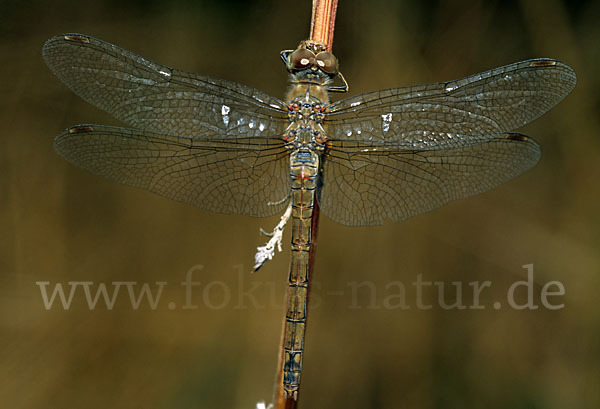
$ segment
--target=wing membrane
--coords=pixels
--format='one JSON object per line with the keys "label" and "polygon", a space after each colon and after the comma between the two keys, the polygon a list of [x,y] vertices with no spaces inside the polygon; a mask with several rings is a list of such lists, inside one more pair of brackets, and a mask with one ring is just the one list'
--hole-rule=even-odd
{"label": "wing membrane", "polygon": [[[286,103],[250,87],[164,66],[95,38],[78,34],[53,37],[44,44],[43,56],[51,70],[79,96],[137,129],[93,125],[80,125],[64,131],[55,140],[55,149],[68,160],[92,172],[124,184],[141,188],[215,212],[268,216],[283,210],[290,193],[289,156],[281,137],[289,123]],[[540,150],[535,141],[521,134],[508,133],[547,112],[575,87],[575,72],[564,63],[549,59],[536,59],[513,64],[454,81],[378,91],[345,99],[326,107],[325,126],[328,140],[324,160],[323,185],[318,196],[323,212],[336,221],[348,225],[381,225],[385,220],[400,221],[434,209],[448,202],[489,190],[525,171],[539,160]]]}
{"label": "wing membrane", "polygon": [[520,133],[457,137],[436,148],[415,147],[411,144],[394,143],[376,146],[352,141],[332,141],[324,162],[323,185],[319,203],[324,213],[334,221],[347,225],[358,226],[383,224],[385,220],[401,221],[437,208],[451,201],[471,196],[494,188],[532,167],[540,158],[541,150],[535,141]]}
{"label": "wing membrane", "polygon": [[58,153],[74,164],[116,182],[144,189],[177,201],[188,203],[206,210],[223,213],[235,213],[261,217],[276,214],[288,204],[284,199],[289,196],[289,156],[281,141],[270,138],[240,138],[236,140],[213,138],[202,139],[170,136],[139,130],[97,125],[78,125],[59,134],[55,140],[55,148]]}
{"label": "wing membrane", "polygon": [[198,138],[217,136],[221,138],[236,138],[241,135],[250,137],[282,134],[287,124],[286,105],[281,101],[253,88],[240,84],[171,68],[154,62],[101,40],[78,34],[67,34],[50,38],[43,47],[42,54],[47,64],[57,77],[84,100],[104,110],[133,127],[156,132]]}
{"label": "wing membrane", "polygon": [[429,140],[438,141],[462,135],[479,135],[512,131],[532,121],[552,108],[574,88],[576,81],[576,74],[567,64],[551,59],[535,59],[516,63],[454,81],[371,92],[342,100],[328,107],[326,118],[328,125],[328,137],[333,140],[352,140],[373,143],[386,143],[392,141],[409,141],[418,143]]}

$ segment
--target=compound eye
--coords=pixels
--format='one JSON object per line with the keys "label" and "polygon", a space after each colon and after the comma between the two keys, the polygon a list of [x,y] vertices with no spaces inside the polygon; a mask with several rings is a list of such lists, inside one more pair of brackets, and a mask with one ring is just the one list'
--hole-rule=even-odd
{"label": "compound eye", "polygon": [[338,65],[337,58],[330,52],[325,51],[317,54],[316,58],[316,62],[319,68],[326,73],[332,75],[337,74],[338,70]]}
{"label": "compound eye", "polygon": [[290,59],[291,65],[294,70],[300,70],[305,69],[311,66],[315,63],[315,57],[314,53],[306,49],[301,48],[296,50],[291,54]]}

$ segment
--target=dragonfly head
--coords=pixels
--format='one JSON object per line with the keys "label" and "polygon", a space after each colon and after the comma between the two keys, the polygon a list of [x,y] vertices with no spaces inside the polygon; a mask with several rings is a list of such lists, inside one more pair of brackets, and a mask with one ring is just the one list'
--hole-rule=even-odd
{"label": "dragonfly head", "polygon": [[[306,82],[326,86],[328,91],[332,92],[346,92],[348,89],[348,85],[339,70],[339,64],[338,60],[327,48],[323,43],[311,40],[307,40],[301,42],[295,50],[285,50],[279,53],[288,70],[297,82]],[[339,78],[342,84],[341,86],[334,86],[328,85],[333,81],[335,77]]]}
{"label": "dragonfly head", "polygon": [[303,74],[309,77],[313,76],[316,78],[331,79],[335,77],[339,71],[337,58],[332,53],[328,51],[325,45],[319,42],[309,40],[301,42],[296,50],[285,50],[281,52],[281,57],[288,71],[293,74]]}

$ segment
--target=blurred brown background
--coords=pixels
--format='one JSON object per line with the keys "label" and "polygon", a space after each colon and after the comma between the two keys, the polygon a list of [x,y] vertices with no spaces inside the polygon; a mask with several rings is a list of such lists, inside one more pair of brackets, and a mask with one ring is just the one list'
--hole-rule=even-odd
{"label": "blurred brown background", "polygon": [[[255,275],[249,275],[255,247],[264,243],[258,228],[270,229],[278,220],[212,214],[147,193],[110,183],[66,163],[52,151],[53,136],[66,127],[80,123],[118,124],[114,119],[78,99],[50,73],[39,54],[45,39],[68,31],[92,35],[167,65],[248,84],[281,98],[287,85],[279,50],[292,48],[309,34],[310,2],[250,1],[229,2],[209,1],[0,1],[0,232],[0,405],[4,408],[253,408],[258,401],[271,399],[289,255],[287,233],[284,251]],[[527,58],[552,57],[568,62],[578,74],[578,88],[551,112],[523,129],[543,146],[543,159],[533,170],[494,191],[450,205],[404,223],[370,228],[348,228],[322,217],[300,407],[305,408],[600,408],[600,299],[599,130],[600,2],[596,1],[351,1],[340,1],[334,47],[353,94],[389,87],[454,79]],[[123,287],[111,311],[102,302],[91,311],[79,287],[68,310],[44,307],[37,281],[55,283],[133,281],[144,283],[167,282],[155,311],[145,302],[135,311]],[[417,310],[411,283],[421,274],[424,281],[463,282],[464,304],[472,303],[468,282],[490,280],[493,285],[480,296],[484,310]],[[564,309],[515,310],[507,307],[506,292],[513,282],[527,278],[522,264],[534,263],[536,303],[544,283],[557,280],[565,286]],[[384,298],[395,292],[386,286],[397,279],[406,285],[408,310],[384,308]],[[193,302],[199,309],[184,310],[186,272],[198,264],[204,267],[194,272]],[[353,301],[351,285],[368,279],[377,293],[372,301],[365,290]],[[502,310],[492,308],[493,302],[502,302]]]}

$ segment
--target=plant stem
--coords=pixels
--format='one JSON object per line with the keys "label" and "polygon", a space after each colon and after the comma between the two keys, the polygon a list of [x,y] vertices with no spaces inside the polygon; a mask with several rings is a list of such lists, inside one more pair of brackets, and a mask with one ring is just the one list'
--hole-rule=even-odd
{"label": "plant stem", "polygon": [[313,5],[311,23],[311,34],[310,39],[321,42],[327,45],[327,50],[332,51],[335,23],[335,19],[338,0],[313,0]]}
{"label": "plant stem", "polygon": [[[335,23],[335,18],[338,0],[313,0],[312,16],[311,21],[311,32],[310,39],[325,44],[328,50],[332,51],[333,38]],[[279,356],[277,370],[276,383],[274,397],[274,405],[275,409],[296,409],[298,402],[298,397],[288,396],[284,397],[283,382],[284,346],[284,337],[286,321],[284,314]],[[314,271],[314,266],[320,211],[318,201],[314,200],[311,225],[311,245],[309,253],[309,273],[308,292],[306,304],[307,310],[309,300],[311,284]]]}

